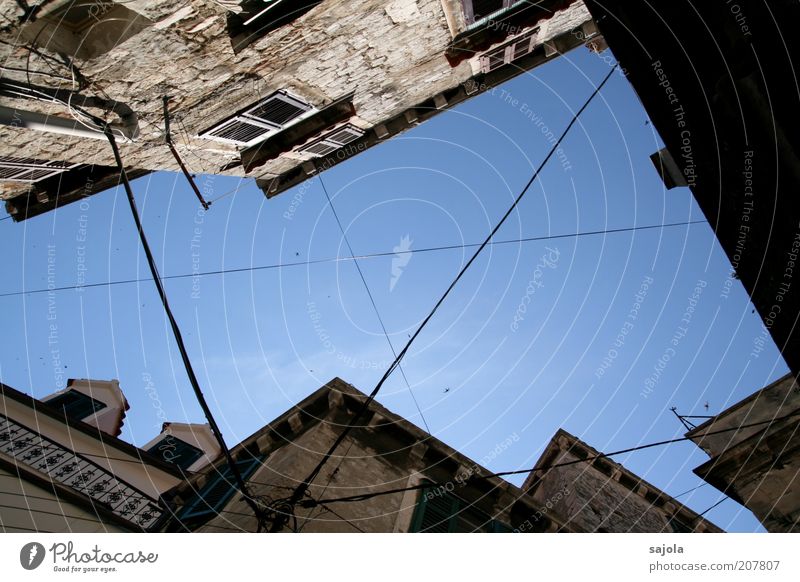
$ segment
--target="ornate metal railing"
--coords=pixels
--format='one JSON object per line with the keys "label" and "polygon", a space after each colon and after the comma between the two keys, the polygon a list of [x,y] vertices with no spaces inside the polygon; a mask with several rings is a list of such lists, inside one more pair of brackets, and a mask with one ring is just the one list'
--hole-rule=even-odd
{"label": "ornate metal railing", "polygon": [[152,527],[159,519],[163,512],[153,499],[117,477],[108,470],[72,451],[60,444],[0,414],[0,452],[5,454],[60,483],[88,496],[113,513],[145,529]]}

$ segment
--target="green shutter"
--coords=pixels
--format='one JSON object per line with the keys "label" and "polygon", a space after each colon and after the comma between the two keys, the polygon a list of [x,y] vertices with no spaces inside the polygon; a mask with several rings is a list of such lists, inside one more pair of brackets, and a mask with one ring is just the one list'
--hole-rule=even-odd
{"label": "green shutter", "polygon": [[44,402],[48,405],[63,411],[65,415],[76,420],[82,420],[107,406],[103,403],[75,390],[70,390]]}
{"label": "green shutter", "polygon": [[[446,533],[450,531],[453,515],[457,510],[457,501],[450,495],[446,493],[440,496],[423,497],[424,509],[420,524],[420,531],[431,533]],[[436,492],[432,488],[431,492]]]}
{"label": "green shutter", "polygon": [[473,507],[465,501],[439,487],[432,486],[421,491],[419,500],[416,507],[410,530],[411,532],[434,533],[511,532],[506,525],[491,519],[488,515]]}
{"label": "green shutter", "polygon": [[146,451],[156,456],[168,463],[176,465],[184,469],[186,469],[197,461],[203,455],[203,451],[180,439],[167,435]]}
{"label": "green shutter", "polygon": [[[217,471],[199,493],[195,499],[186,505],[180,515],[180,519],[199,520],[203,518],[209,519],[220,512],[237,490],[237,487],[229,466],[225,465]],[[236,463],[243,479],[247,480],[252,473],[261,465],[263,457],[258,457]]]}

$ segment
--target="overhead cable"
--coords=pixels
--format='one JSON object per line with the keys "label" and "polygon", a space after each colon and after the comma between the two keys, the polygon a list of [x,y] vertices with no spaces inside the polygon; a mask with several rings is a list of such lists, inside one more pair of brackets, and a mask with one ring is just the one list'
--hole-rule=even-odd
{"label": "overhead cable", "polygon": [[[475,252],[463,267],[439,299],[389,367],[348,424],[342,431],[320,461],[307,477],[297,488],[289,500],[290,507],[294,507],[299,501],[303,499],[309,487],[347,436],[357,425],[361,417],[369,407],[386,381],[398,366],[413,343],[447,297],[460,280],[519,204],[522,199],[533,184],[547,163],[559,148],[561,143],[581,114],[585,110],[609,79],[616,69],[615,65],[576,113],[551,148],[520,193]],[[271,531],[279,531],[291,516],[280,514],[273,523]]]}

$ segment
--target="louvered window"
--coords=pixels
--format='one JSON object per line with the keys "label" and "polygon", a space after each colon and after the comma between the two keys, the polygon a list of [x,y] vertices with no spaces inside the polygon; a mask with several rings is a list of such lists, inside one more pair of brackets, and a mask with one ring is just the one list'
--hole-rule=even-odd
{"label": "louvered window", "polygon": [[519,0],[462,0],[465,18],[468,24],[476,23],[508,8],[517,3]]}
{"label": "louvered window", "polygon": [[487,73],[519,59],[532,52],[535,47],[539,44],[538,39],[539,28],[535,27],[521,34],[510,41],[483,54],[480,58],[481,72]]}
{"label": "louvered window", "polygon": [[186,442],[171,435],[167,435],[147,450],[148,452],[171,464],[173,464],[185,469],[189,467],[202,457],[203,451],[196,447]]}
{"label": "louvered window", "polygon": [[411,528],[411,532],[432,533],[496,533],[512,531],[506,525],[491,518],[465,501],[440,487],[431,487],[423,490],[415,510]]}
{"label": "louvered window", "polygon": [[283,91],[279,91],[238,114],[201,133],[200,137],[238,145],[248,146],[258,142],[288,126],[314,109],[310,104]]}
{"label": "louvered window", "polygon": [[[210,473],[210,479],[193,500],[186,505],[180,515],[181,519],[198,520],[202,518],[209,519],[219,513],[238,490],[234,477],[228,465],[224,465],[217,468]],[[257,457],[235,463],[244,480],[248,479],[261,465],[263,458]]]}
{"label": "louvered window", "polygon": [[98,411],[106,407],[104,403],[94,399],[87,395],[74,390],[67,391],[46,401],[47,405],[51,406],[63,411],[66,416],[76,420],[83,420]]}
{"label": "louvered window", "polygon": [[37,159],[0,156],[0,180],[24,182],[33,183],[50,177],[66,171],[79,165],[60,161],[50,161]]}
{"label": "louvered window", "polygon": [[343,146],[354,141],[364,135],[364,131],[350,124],[348,124],[330,131],[309,144],[299,148],[299,152],[306,153],[317,157],[326,155],[331,153]]}

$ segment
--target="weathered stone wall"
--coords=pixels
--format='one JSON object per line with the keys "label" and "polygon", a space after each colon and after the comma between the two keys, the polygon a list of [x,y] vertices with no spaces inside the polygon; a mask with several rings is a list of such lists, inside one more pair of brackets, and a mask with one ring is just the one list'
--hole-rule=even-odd
{"label": "weathered stone wall", "polygon": [[[474,77],[476,67],[466,59],[453,66],[444,55],[448,46],[464,24],[454,0],[371,0],[325,1],[294,21],[270,33],[234,55],[226,27],[226,10],[215,2],[200,0],[127,1],[125,6],[147,17],[154,24],[105,54],[91,60],[75,62],[79,71],[89,84],[80,93],[128,104],[138,115],[141,134],[135,143],[121,144],[124,163],[134,168],[178,170],[165,144],[161,95],[171,95],[172,132],[179,151],[192,173],[221,173],[221,168],[239,156],[235,146],[197,138],[197,133],[278,89],[287,89],[319,108],[354,90],[355,124],[366,130]],[[114,166],[110,149],[100,141],[0,126],[0,155],[15,155]],[[19,44],[18,30],[9,28],[0,34],[7,44],[0,45],[0,60],[5,66],[33,71],[29,82],[50,87],[75,88],[68,68],[48,62]],[[575,2],[542,25],[542,41],[566,34],[591,18],[581,2]],[[252,177],[271,178],[295,168],[308,157],[289,151],[255,170]],[[68,117],[65,107],[33,100],[1,97],[0,105]],[[27,73],[4,71],[5,78],[28,81]],[[225,174],[244,175],[240,166],[224,170]],[[3,12],[14,12],[10,0],[2,0]]]}
{"label": "weathered stone wall", "polygon": [[752,511],[768,531],[777,532],[800,531],[800,418],[796,415],[800,409],[800,389],[794,374],[789,374],[742,400],[687,434],[700,447],[712,458],[695,470],[696,474]]}
{"label": "weathered stone wall", "polygon": [[606,457],[576,437],[560,429],[548,445],[523,487],[547,513],[558,521],[579,530],[596,532],[720,532],[719,528],[673,498],[611,459]]}
{"label": "weathered stone wall", "polygon": [[[489,471],[373,401],[362,420],[363,426],[350,432],[309,488],[308,497],[318,500],[416,486],[430,481],[437,484],[436,495],[454,495],[471,504],[486,516],[525,532],[545,530],[551,522],[547,520],[520,524],[538,511],[534,501],[517,487],[499,478],[470,481],[471,476],[488,475]],[[366,396],[337,378],[239,445],[232,452],[236,458],[250,458],[259,454],[267,455],[262,466],[247,481],[254,497],[265,496],[274,501],[287,498],[303,479],[309,475],[359,408]],[[357,527],[366,532],[406,532],[410,530],[415,509],[423,494],[422,490],[411,490],[350,502],[331,504],[332,512],[321,508],[296,508],[297,524],[304,532],[355,532]],[[201,527],[198,531],[256,531],[256,522],[248,505],[236,494],[219,514]],[[181,507],[215,474],[212,469],[175,493],[175,503]]]}
{"label": "weathered stone wall", "polygon": [[[715,457],[748,438],[763,431],[764,425],[757,424],[789,415],[800,409],[800,387],[792,374],[788,374],[777,381],[742,400],[687,434],[701,448],[711,457]],[[703,436],[709,432],[718,434]]]}
{"label": "weathered stone wall", "polygon": [[[405,467],[392,465],[357,440],[350,438],[341,445],[340,452],[347,452],[347,459],[340,464],[336,458],[326,465],[310,490],[313,498],[328,497],[336,497],[365,492],[369,486],[376,489],[405,487],[410,479]],[[289,495],[292,487],[309,474],[336,437],[336,433],[327,424],[320,424],[277,451],[265,461],[266,466],[257,471],[249,480],[253,495],[265,494],[273,498],[280,495]],[[391,532],[395,530],[403,499],[403,493],[354,503],[342,503],[331,506],[341,518],[321,508],[297,510],[298,524],[304,532],[354,532],[358,531],[341,519],[349,520],[365,531],[374,532]],[[222,532],[232,528],[242,531],[255,531],[255,521],[245,501],[235,500],[228,504],[223,512],[199,530],[205,532]]]}
{"label": "weathered stone wall", "polygon": [[[139,143],[122,146],[126,164],[145,169],[177,169],[163,142],[162,94],[172,95],[175,139],[184,149],[193,151],[186,159],[194,171],[216,172],[226,161],[224,153],[235,154],[235,148],[213,141],[194,139],[197,132],[277,89],[288,89],[319,106],[357,88],[355,106],[366,127],[423,99],[452,83],[453,72],[442,54],[451,38],[439,0],[352,0],[348,2],[325,2],[294,22],[271,33],[235,56],[225,26],[225,10],[210,2],[163,0],[159,2],[133,2],[125,5],[146,15],[155,24],[99,58],[77,64],[80,71],[92,84],[83,93],[97,94],[129,104],[138,114],[142,131]],[[2,152],[34,147],[41,157],[81,162],[91,158],[100,164],[113,165],[110,151],[97,152],[97,144],[90,140],[77,140],[1,127]],[[27,100],[3,100],[0,104],[64,115],[63,107],[47,108]],[[28,51],[22,47],[0,57],[11,66],[27,67]],[[33,55],[32,68],[47,70],[47,65]],[[276,171],[294,164],[290,161],[278,161]],[[469,69],[465,66],[456,79],[467,79]]]}
{"label": "weathered stone wall", "polygon": [[[546,475],[535,493],[534,498],[543,505],[551,504],[553,513],[565,522],[573,523],[585,531],[630,532],[647,532],[672,531],[667,526],[667,519],[663,512],[656,508],[637,493],[631,491],[616,481],[584,463],[553,469]],[[556,463],[567,462],[577,459],[577,456],[565,452],[556,458]],[[566,495],[559,496],[559,492],[568,491]]]}

